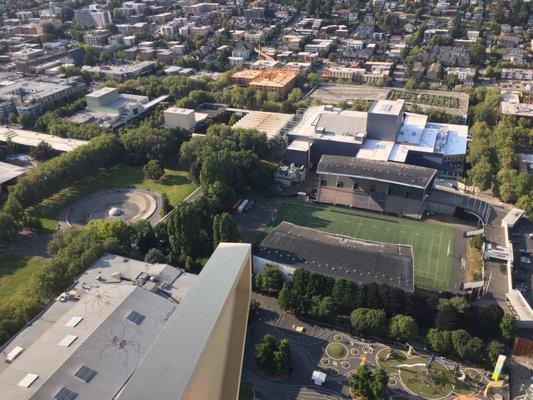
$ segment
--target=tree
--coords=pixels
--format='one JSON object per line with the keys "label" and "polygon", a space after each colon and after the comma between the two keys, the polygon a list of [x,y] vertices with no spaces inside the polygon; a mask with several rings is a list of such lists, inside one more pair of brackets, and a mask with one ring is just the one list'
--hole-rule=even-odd
{"label": "tree", "polygon": [[197,207],[193,204],[189,203],[182,203],[170,214],[167,225],[169,241],[173,252],[175,256],[184,255],[195,258],[203,255],[205,249],[202,243],[206,241],[206,232],[202,229],[203,227]]}
{"label": "tree", "polygon": [[467,350],[468,348],[465,358],[473,362],[479,363],[483,361],[485,357],[486,353],[485,349],[485,345],[481,339],[477,337],[472,337],[468,342]]}
{"label": "tree", "polygon": [[458,357],[462,359],[468,359],[469,354],[469,348],[471,337],[466,330],[461,329],[451,332],[451,338],[454,350]]}
{"label": "tree", "polygon": [[452,330],[456,329],[459,325],[459,321],[460,317],[459,313],[453,305],[447,304],[440,308],[437,314],[435,321],[435,328],[442,330]]}
{"label": "tree", "polygon": [[366,364],[362,364],[349,378],[349,386],[352,393],[365,399],[366,400],[379,400],[384,398],[388,382],[388,378],[387,374],[383,368],[378,368],[374,374]]}
{"label": "tree", "polygon": [[200,175],[200,182],[204,185],[209,185],[218,181],[226,184],[232,187],[236,187],[237,182],[240,180],[240,172],[237,158],[235,152],[225,151],[217,152],[207,157],[202,164]]}
{"label": "tree", "polygon": [[165,173],[163,168],[160,162],[156,160],[151,160],[147,162],[147,164],[143,167],[143,171],[146,178],[155,180],[159,180],[164,174]]}
{"label": "tree", "polygon": [[156,248],[152,248],[147,252],[145,256],[144,261],[151,264],[161,263],[165,263],[167,262],[167,258],[166,257],[160,250]]}
{"label": "tree", "polygon": [[307,3],[307,14],[310,16],[314,16],[316,13],[317,5],[317,1],[315,0],[308,0]]}
{"label": "tree", "polygon": [[444,330],[439,330],[431,327],[427,334],[426,339],[432,350],[440,354],[447,355],[453,354],[453,345],[451,337],[451,332]]}
{"label": "tree", "polygon": [[143,254],[148,252],[148,250],[153,248],[157,245],[157,241],[155,233],[151,223],[149,221],[141,219],[132,223],[131,226],[134,232],[132,240],[134,246],[138,248]]}
{"label": "tree", "polygon": [[533,217],[533,194],[524,194],[517,199],[516,204],[517,207],[524,210],[527,216],[531,218]]}
{"label": "tree", "polygon": [[285,311],[290,311],[295,312],[298,308],[299,299],[296,293],[289,285],[285,283],[278,296],[278,303],[281,309]]}
{"label": "tree", "polygon": [[503,344],[495,340],[493,340],[488,344],[487,351],[487,355],[488,359],[491,364],[495,364],[499,356],[499,355],[504,354],[505,350],[505,348]]}
{"label": "tree", "polygon": [[287,339],[283,339],[279,341],[271,334],[266,334],[260,342],[255,345],[254,359],[257,365],[262,372],[270,376],[274,376],[278,377],[287,375],[291,372],[292,366],[292,360],[290,352],[289,344]]}
{"label": "tree", "polygon": [[383,337],[387,329],[387,320],[385,312],[383,310],[364,308],[359,308],[352,311],[350,318],[352,327],[358,332],[373,336]]}
{"label": "tree", "polygon": [[478,39],[473,43],[469,46],[469,52],[471,60],[471,63],[479,67],[481,67],[484,65],[486,56],[486,47],[484,42],[482,39]]}
{"label": "tree", "polygon": [[320,299],[317,295],[316,300],[316,314],[315,312],[316,317],[327,322],[334,322],[337,316],[337,304],[330,296],[326,296]]}
{"label": "tree", "polygon": [[463,312],[468,308],[468,303],[466,299],[464,297],[460,296],[453,296],[452,298],[448,299],[439,299],[439,302],[437,308],[438,310],[442,310],[443,308],[447,306],[452,306],[458,311],[462,313]]}
{"label": "tree", "polygon": [[134,227],[120,220],[92,220],[86,225],[87,229],[91,231],[99,241],[104,242],[109,241],[109,246],[124,254],[128,254],[131,250],[136,232]]}
{"label": "tree", "polygon": [[509,168],[504,168],[498,171],[496,178],[498,195],[504,202],[515,202],[518,198],[520,196],[527,193],[533,185],[530,177],[526,172],[520,173],[517,170]]}
{"label": "tree", "polygon": [[30,151],[30,156],[37,160],[38,161],[46,161],[54,157],[55,156],[55,152],[51,146],[48,143],[44,142],[40,142],[37,146],[32,148]]}
{"label": "tree", "polygon": [[19,228],[18,224],[14,218],[10,215],[0,211],[0,246],[5,246],[14,240],[17,234],[18,234]]}
{"label": "tree", "polygon": [[173,208],[172,204],[171,204],[167,194],[162,192],[161,197],[162,204],[160,214],[161,218],[171,212]]}
{"label": "tree", "polygon": [[213,243],[215,249],[220,242],[240,242],[240,235],[236,224],[229,213],[225,212],[224,213],[215,215],[213,221]]}
{"label": "tree", "polygon": [[515,335],[517,330],[516,323],[516,318],[511,314],[505,314],[502,318],[499,326],[500,328],[500,333],[502,338],[506,343],[510,343],[513,339]]}
{"label": "tree", "polygon": [[398,314],[393,317],[390,322],[389,329],[389,336],[394,340],[404,342],[411,341],[415,339],[418,334],[418,326],[415,320],[410,316]]}
{"label": "tree", "polygon": [[257,288],[262,292],[270,294],[274,294],[279,292],[283,288],[284,282],[283,276],[277,267],[273,265],[266,265],[263,269],[255,278],[255,283]]}
{"label": "tree", "polygon": [[14,216],[22,210],[35,205],[66,187],[93,173],[98,169],[110,163],[119,161],[123,150],[118,140],[110,135],[103,135],[92,140],[87,144],[45,162],[22,177],[11,188],[4,207],[5,212],[9,211]]}
{"label": "tree", "polygon": [[230,186],[220,181],[217,181],[210,185],[206,189],[206,194],[208,197],[219,205],[220,210],[227,210],[234,204],[237,199],[237,195],[234,189]]}
{"label": "tree", "polygon": [[167,164],[175,162],[181,145],[182,137],[180,133],[168,130],[158,129],[149,125],[150,120],[136,128],[128,129],[120,133],[120,140],[124,146],[127,162],[132,165],[143,165],[149,160],[158,160],[163,164]]}
{"label": "tree", "polygon": [[363,296],[362,289],[357,283],[341,278],[337,278],[333,287],[331,294],[331,296],[338,305],[340,307],[351,309],[362,307],[364,304],[364,300]]}

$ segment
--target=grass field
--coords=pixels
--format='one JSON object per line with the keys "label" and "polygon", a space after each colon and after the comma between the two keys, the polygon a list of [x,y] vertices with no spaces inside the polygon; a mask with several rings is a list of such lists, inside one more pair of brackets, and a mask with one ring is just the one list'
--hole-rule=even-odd
{"label": "grass field", "polygon": [[32,276],[36,272],[45,266],[47,260],[43,258],[19,255],[0,255],[0,299],[4,299],[14,293],[28,281]]}
{"label": "grass field", "polygon": [[145,179],[142,167],[130,166],[121,164],[109,169],[103,169],[94,176],[84,180],[60,192],[46,200],[38,207],[37,211],[45,230],[55,231],[57,218],[62,209],[73,202],[87,195],[101,190],[126,187],[144,188],[161,194],[165,193],[168,197],[172,205],[176,205],[183,200],[196,189],[196,185],[188,179],[188,173],[185,171],[166,169],[164,178],[157,182]]}
{"label": "grass field", "polygon": [[408,244],[413,246],[415,278],[415,286],[437,290],[450,290],[452,285],[452,276],[454,245],[454,228],[445,225],[399,218],[334,206],[304,203],[290,200],[284,203],[273,222],[273,226],[285,221],[312,228],[334,233],[372,241],[403,244]]}

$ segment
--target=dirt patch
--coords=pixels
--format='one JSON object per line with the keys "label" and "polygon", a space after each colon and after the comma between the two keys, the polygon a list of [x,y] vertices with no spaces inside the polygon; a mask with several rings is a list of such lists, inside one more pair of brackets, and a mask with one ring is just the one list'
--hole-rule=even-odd
{"label": "dirt patch", "polygon": [[467,270],[466,277],[468,282],[478,281],[482,279],[482,270],[483,266],[482,259],[482,255],[480,249],[473,247],[467,246]]}

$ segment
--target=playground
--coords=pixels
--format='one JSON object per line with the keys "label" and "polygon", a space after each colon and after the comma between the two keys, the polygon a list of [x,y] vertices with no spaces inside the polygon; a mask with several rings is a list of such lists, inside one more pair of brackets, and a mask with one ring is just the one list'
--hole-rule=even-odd
{"label": "playground", "polygon": [[[366,364],[372,371],[380,367],[385,369],[389,377],[389,399],[410,399],[414,398],[433,400],[478,399],[504,400],[508,398],[508,385],[502,381],[490,381],[491,376],[489,371],[459,364],[426,352],[418,352],[408,345],[388,346],[378,342],[369,342],[339,330],[301,320],[290,314],[265,313],[260,321],[256,322],[247,340],[246,360],[243,377],[252,381],[258,400],[283,399],[289,400],[317,398],[351,400],[348,385],[349,378],[362,364]],[[252,357],[254,346],[268,332],[277,338],[288,338],[293,360],[293,371],[287,379],[274,385],[262,378],[257,371]],[[314,371],[324,372],[327,378],[322,386],[312,385],[311,378]],[[487,396],[483,396],[488,384]]]}
{"label": "playground", "polygon": [[377,351],[376,360],[377,365],[385,369],[389,375],[390,379],[409,393],[427,399],[439,399],[454,395],[462,395],[471,396],[481,393],[488,382],[488,378],[483,371],[473,368],[462,368],[457,364],[432,355],[411,355],[402,350],[392,349],[388,346]]}

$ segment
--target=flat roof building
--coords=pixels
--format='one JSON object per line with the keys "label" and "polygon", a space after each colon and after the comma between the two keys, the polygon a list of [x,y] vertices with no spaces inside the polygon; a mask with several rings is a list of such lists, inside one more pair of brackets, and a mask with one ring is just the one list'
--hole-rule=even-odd
{"label": "flat roof building", "polygon": [[381,243],[357,239],[350,237],[328,233],[282,221],[278,226],[273,229],[262,242],[254,254],[253,260],[254,272],[259,273],[266,264],[272,264],[278,267],[286,279],[290,280],[295,270],[301,268],[330,277],[347,279],[362,284],[376,282],[398,287],[409,292],[414,292],[414,276],[412,247],[410,245]]}
{"label": "flat roof building", "polygon": [[9,127],[4,127],[0,126],[0,141],[6,142],[9,141],[25,146],[32,147],[36,147],[42,142],[49,144],[54,150],[64,152],[70,151],[80,146],[87,144],[88,142],[83,140],[64,138],[58,136],[32,131]]}
{"label": "flat roof building", "polygon": [[86,95],[86,99],[87,105],[86,109],[75,114],[69,118],[70,122],[81,124],[88,123],[112,129],[120,127],[150,110],[169,96],[161,96],[151,101],[147,96],[134,95],[130,94],[120,94],[116,88],[108,87],[104,87]]}
{"label": "flat roof building", "polygon": [[3,192],[6,184],[12,182],[25,173],[29,170],[25,167],[22,167],[4,162],[0,162],[0,193]]}
{"label": "flat roof building", "polygon": [[296,78],[299,76],[299,70],[285,69],[266,68],[262,69],[243,70],[235,72],[230,78],[230,83],[238,84],[244,86],[248,86],[257,89],[276,93],[280,96],[285,96],[295,85]]}
{"label": "flat roof building", "polygon": [[17,78],[19,79],[0,82],[0,116],[5,116],[12,114],[26,115],[32,118],[36,118],[42,115],[46,111],[63,104],[85,92],[86,88],[85,84],[71,80],[48,81],[40,79],[27,80],[23,78]]}
{"label": "flat roof building", "polygon": [[[76,283],[7,343],[2,350],[10,360],[0,364],[0,392],[11,400],[63,399],[98,400],[149,398],[148,391],[158,400],[207,398],[214,399],[237,398],[240,376],[251,286],[250,267],[250,244],[221,244],[215,251],[201,274],[197,276],[165,264],[150,264],[114,255],[106,254],[80,276]],[[190,388],[198,388],[198,376],[202,379],[202,389],[210,396],[204,397],[195,392],[188,393]],[[138,387],[139,381],[144,379],[144,386]],[[210,371],[201,369],[211,365]]]}
{"label": "flat roof building", "polygon": [[328,105],[310,107],[303,113],[296,117],[297,122],[287,134],[290,142],[294,140],[309,142],[310,152],[307,158],[292,154],[296,158],[289,160],[299,165],[305,160],[309,159],[313,165],[317,165],[322,155],[338,155],[398,162],[438,169],[441,176],[458,176],[462,174],[466,155],[468,136],[468,125],[463,125],[428,122],[427,115],[404,112],[404,101],[379,100],[375,102],[368,112],[346,110]]}
{"label": "flat roof building", "polygon": [[164,116],[165,126],[172,129],[177,128],[186,129],[184,130],[193,131],[195,127],[199,124],[203,122],[208,118],[208,114],[204,113],[195,112],[195,110],[176,107],[170,107],[164,111]]}
{"label": "flat roof building", "polygon": [[156,65],[156,61],[142,61],[140,62],[127,64],[117,65],[87,66],[82,66],[82,71],[87,72],[94,77],[102,79],[106,78],[121,81],[148,74],[153,71]]}
{"label": "flat roof building", "polygon": [[293,118],[292,114],[257,111],[249,111],[232,126],[233,128],[252,129],[257,130],[266,134],[268,138],[272,138],[280,134],[281,132]]}
{"label": "flat roof building", "polygon": [[342,156],[323,155],[317,167],[317,174],[319,178],[319,183],[317,191],[317,201],[327,203],[338,204],[381,212],[407,216],[415,218],[421,218],[435,178],[437,170],[429,168],[387,161],[366,159]]}

